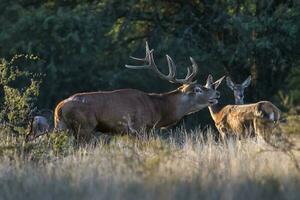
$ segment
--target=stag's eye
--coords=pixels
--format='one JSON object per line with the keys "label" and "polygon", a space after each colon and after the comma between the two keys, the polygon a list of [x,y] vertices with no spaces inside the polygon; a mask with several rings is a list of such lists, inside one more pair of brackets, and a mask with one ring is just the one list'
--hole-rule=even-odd
{"label": "stag's eye", "polygon": [[200,94],[204,91],[199,87],[195,87],[194,90],[195,93],[200,93]]}

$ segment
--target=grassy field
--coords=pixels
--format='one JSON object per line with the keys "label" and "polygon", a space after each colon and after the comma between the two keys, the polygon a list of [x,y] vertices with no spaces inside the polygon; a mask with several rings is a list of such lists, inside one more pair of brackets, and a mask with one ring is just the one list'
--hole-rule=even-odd
{"label": "grassy field", "polygon": [[[285,153],[275,150],[263,141],[251,139],[239,141],[230,141],[228,145],[224,145],[213,140],[211,130],[207,132],[208,137],[204,140],[202,131],[198,129],[194,131],[178,130],[163,136],[154,135],[137,137],[123,136],[117,136],[110,139],[101,138],[98,144],[77,148],[71,145],[72,141],[66,138],[58,140],[45,137],[38,139],[32,146],[30,151],[20,147],[16,149],[5,146],[10,138],[3,138],[1,142],[0,169],[0,199],[41,199],[45,200],[56,199],[300,199],[300,174],[297,170],[293,161]],[[300,155],[295,151],[296,158],[300,160]]]}

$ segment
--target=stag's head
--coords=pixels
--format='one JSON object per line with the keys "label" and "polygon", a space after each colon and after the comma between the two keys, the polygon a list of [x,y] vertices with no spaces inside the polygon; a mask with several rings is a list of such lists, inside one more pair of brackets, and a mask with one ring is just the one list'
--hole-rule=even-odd
{"label": "stag's head", "polygon": [[185,104],[189,104],[190,108],[189,113],[197,112],[198,111],[208,106],[210,106],[214,105],[218,103],[218,98],[220,97],[220,93],[216,90],[213,88],[209,88],[200,84],[194,83],[190,83],[192,84],[186,84],[178,88],[178,91],[180,91],[182,95],[182,99],[184,99]]}
{"label": "stag's head", "polygon": [[181,86],[177,88],[178,93],[180,93],[180,97],[182,98],[185,105],[188,105],[189,108],[187,112],[190,113],[195,112],[208,106],[218,103],[218,98],[220,97],[220,93],[213,88],[206,87],[205,85],[198,84],[196,80],[194,80],[198,72],[198,66],[191,56],[190,59],[192,66],[187,68],[187,73],[184,79],[180,79],[176,78],[176,66],[172,58],[168,54],[166,57],[168,65],[169,73],[166,75],[161,72],[158,68],[154,61],[153,54],[154,50],[152,49],[150,50],[147,41],[146,43],[146,56],[143,58],[139,58],[131,57],[132,59],[144,62],[146,64],[137,66],[131,65],[125,65],[125,67],[132,69],[150,69],[157,74],[160,78],[168,81],[175,84],[181,84]]}
{"label": "stag's head", "polygon": [[251,76],[250,76],[241,84],[236,84],[232,81],[230,77],[227,77],[226,80],[227,85],[234,93],[235,100],[235,104],[239,105],[240,104],[244,104],[244,92],[245,88],[246,88],[250,85],[251,81]]}

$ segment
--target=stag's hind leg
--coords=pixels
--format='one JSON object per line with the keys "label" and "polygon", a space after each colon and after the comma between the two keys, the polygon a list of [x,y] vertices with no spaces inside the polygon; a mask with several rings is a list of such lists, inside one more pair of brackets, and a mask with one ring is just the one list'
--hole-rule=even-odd
{"label": "stag's hind leg", "polygon": [[76,116],[80,116],[77,118],[72,120],[71,124],[72,130],[73,135],[76,141],[76,142],[81,144],[84,143],[88,143],[95,137],[94,135],[97,125],[97,121],[91,117],[87,119],[88,118],[80,117],[81,116],[79,115]]}
{"label": "stag's hind leg", "polygon": [[116,131],[123,134],[127,134],[137,136],[139,136],[141,130],[142,130],[141,128],[136,125],[139,124],[134,118],[133,120],[130,116],[127,116],[123,117],[123,119],[124,120],[119,122],[117,128],[116,126]]}
{"label": "stag's hind leg", "polygon": [[92,142],[95,137],[94,132],[95,134],[95,128],[92,126],[83,126],[79,124],[80,125],[76,125],[72,131],[72,133],[75,139],[76,144],[88,144]]}

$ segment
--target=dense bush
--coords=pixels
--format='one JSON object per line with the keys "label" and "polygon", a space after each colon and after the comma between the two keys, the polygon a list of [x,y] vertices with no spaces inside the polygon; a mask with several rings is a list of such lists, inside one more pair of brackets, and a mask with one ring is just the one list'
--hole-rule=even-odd
{"label": "dense bush", "polygon": [[[291,74],[290,72],[289,78],[288,85],[287,85],[285,93],[289,94],[291,99],[292,100],[290,100],[293,105],[297,106],[297,105],[300,106],[299,101],[300,103],[300,69],[300,65],[292,69]],[[300,115],[300,110],[298,106],[298,115],[299,113]]]}
{"label": "dense bush", "polygon": [[19,136],[24,136],[24,134],[28,133],[29,129],[30,122],[34,114],[35,114],[37,98],[39,94],[39,83],[40,85],[39,77],[26,71],[20,71],[16,65],[16,61],[21,58],[36,60],[36,57],[32,56],[20,55],[16,55],[11,61],[7,61],[3,58],[0,62],[0,81],[2,93],[1,95],[0,114],[0,134],[1,138],[8,135]]}

